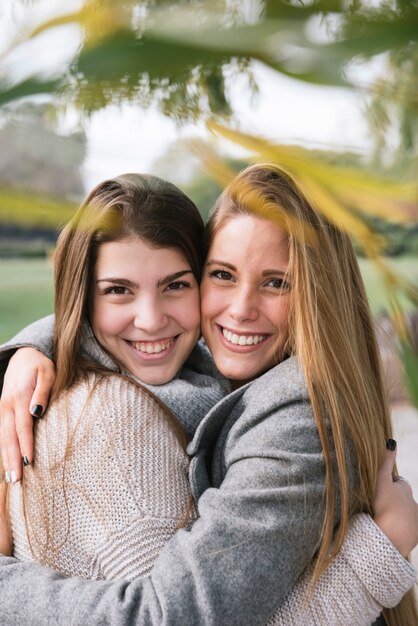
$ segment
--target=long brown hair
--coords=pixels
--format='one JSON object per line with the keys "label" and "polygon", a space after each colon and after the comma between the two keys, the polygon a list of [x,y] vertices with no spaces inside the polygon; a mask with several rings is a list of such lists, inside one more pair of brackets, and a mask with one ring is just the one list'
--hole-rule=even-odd
{"label": "long brown hair", "polygon": [[153,246],[170,248],[179,252],[190,265],[195,277],[199,282],[203,258],[203,221],[194,203],[174,185],[155,176],[140,174],[126,174],[103,182],[95,187],[60,234],[54,258],[55,274],[55,318],[54,351],[57,373],[53,391],[53,397],[70,387],[84,373],[96,368],[96,364],[86,360],[81,351],[83,336],[82,320],[89,312],[91,287],[98,248],[101,243],[119,240],[133,235],[141,238]]}
{"label": "long brown hair", "polygon": [[[83,320],[88,317],[91,306],[91,291],[98,248],[104,242],[121,240],[131,236],[137,236],[153,246],[170,248],[179,252],[190,265],[195,277],[199,282],[203,258],[203,221],[194,203],[174,185],[155,176],[140,174],[125,174],[98,184],[83,202],[71,220],[63,229],[59,237],[54,258],[55,280],[55,310],[54,353],[56,364],[56,377],[50,402],[57,400],[80,380],[84,380],[93,390],[105,376],[115,375],[115,371],[107,369],[82,352],[84,327]],[[63,409],[62,422],[67,422],[66,439],[61,456],[54,464],[62,469],[62,478],[58,481],[39,472],[35,463],[28,467],[22,486],[22,501],[28,539],[33,556],[42,563],[49,564],[49,555],[53,555],[54,547],[49,540],[53,533],[55,517],[41,514],[44,509],[43,494],[49,492],[43,488],[55,480],[54,489],[61,488],[65,498],[66,487],[65,466],[72,453],[73,430],[70,426],[70,412]],[[159,406],[181,447],[186,449],[187,437],[179,422],[164,403],[150,391],[119,369],[118,375],[126,378],[128,384],[138,386]],[[192,508],[192,500],[190,495],[181,524],[185,523]],[[37,530],[43,530],[48,540],[46,544],[39,540]]]}
{"label": "long brown hair", "polygon": [[[312,583],[316,581],[340,548],[345,536],[350,515],[360,511],[373,514],[373,499],[378,470],[383,458],[386,440],[391,437],[391,423],[373,321],[358,264],[349,236],[326,219],[304,195],[292,177],[274,164],[259,164],[248,167],[238,175],[220,196],[210,216],[206,229],[206,251],[224,224],[238,215],[253,214],[272,220],[287,231],[289,240],[289,273],[291,282],[288,353],[297,354],[306,377],[314,416],[323,450],[326,474],[326,507],[319,550],[316,559]],[[390,610],[385,615],[389,624],[410,625],[417,623],[411,594],[394,611]],[[348,449],[354,449],[357,480],[354,496],[350,493]],[[335,533],[335,508],[340,502],[340,521]],[[331,437],[327,434],[327,419],[330,423]],[[337,472],[332,472],[334,455]]]}

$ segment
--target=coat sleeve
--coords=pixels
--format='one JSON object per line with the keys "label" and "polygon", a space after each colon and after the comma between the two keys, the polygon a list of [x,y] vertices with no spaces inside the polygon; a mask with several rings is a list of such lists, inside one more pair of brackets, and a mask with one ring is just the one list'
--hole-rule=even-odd
{"label": "coat sleeve", "polygon": [[61,624],[156,625],[212,624],[218,626],[247,623],[263,625],[286,596],[312,557],[317,546],[323,513],[323,463],[318,440],[312,422],[309,405],[300,403],[262,418],[238,420],[236,428],[231,429],[222,457],[225,464],[225,476],[219,488],[208,488],[198,502],[200,518],[190,531],[181,529],[166,545],[149,575],[131,582],[119,581],[108,582],[61,578],[51,571],[34,564],[23,563],[4,557],[0,564],[0,586],[2,593],[0,608],[1,623]]}
{"label": "coat sleeve", "polygon": [[[387,538],[374,524],[370,517],[360,516],[364,519],[354,519],[341,551],[321,578],[310,605],[302,604],[306,598],[306,581],[303,577],[269,622],[268,626],[307,626],[331,624],[357,624],[365,626],[372,622],[384,606],[395,606],[416,581],[416,571],[399,553]],[[13,626],[22,619],[32,624],[42,626],[46,623],[61,625],[81,623],[77,607],[80,598],[84,612],[90,602],[93,609],[104,601],[109,609],[114,602],[118,605],[116,611],[111,611],[108,616],[94,612],[88,624],[117,624],[129,626],[140,624],[133,606],[142,601],[152,590],[139,589],[136,583],[84,581],[78,578],[64,579],[47,569],[34,564],[22,563],[9,557],[0,557],[0,588],[2,595],[0,614],[4,626]],[[161,613],[153,616],[146,623],[163,624],[165,619]],[[200,617],[198,623],[211,623],[210,619]],[[52,600],[45,614],[47,596]],[[158,607],[157,597],[151,595],[151,600]],[[369,554],[365,550],[366,545],[372,550]]]}
{"label": "coat sleeve", "polygon": [[19,347],[34,347],[40,351],[52,360],[54,323],[54,316],[50,315],[31,324],[21,331],[9,341],[0,346],[0,389],[2,388],[4,375],[10,358]]}
{"label": "coat sleeve", "polygon": [[416,580],[416,570],[394,547],[368,514],[359,514],[352,518],[341,550],[320,578],[313,592],[310,594],[309,584],[311,567],[305,572],[266,626],[315,626],[353,624],[357,626],[368,626],[376,620],[383,609],[396,606],[406,592],[412,588]]}

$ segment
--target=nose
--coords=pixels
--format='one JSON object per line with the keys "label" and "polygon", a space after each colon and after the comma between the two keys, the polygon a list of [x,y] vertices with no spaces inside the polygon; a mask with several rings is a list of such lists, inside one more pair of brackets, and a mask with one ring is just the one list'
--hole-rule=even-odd
{"label": "nose", "polygon": [[164,310],[161,302],[156,298],[144,295],[144,296],[138,299],[136,303],[134,317],[134,326],[138,329],[144,330],[147,334],[154,334],[164,329],[168,323],[168,316]]}
{"label": "nose", "polygon": [[233,298],[229,307],[229,313],[234,320],[241,322],[255,321],[258,317],[257,295],[251,290],[245,287],[242,287],[234,290]]}

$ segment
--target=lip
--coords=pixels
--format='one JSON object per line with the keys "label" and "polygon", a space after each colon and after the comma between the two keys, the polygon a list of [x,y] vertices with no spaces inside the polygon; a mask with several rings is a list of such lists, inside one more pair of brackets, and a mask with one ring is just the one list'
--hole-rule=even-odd
{"label": "lip", "polygon": [[[222,345],[226,347],[230,351],[243,354],[254,352],[266,345],[268,341],[272,338],[272,334],[236,331],[225,326],[222,326],[218,324],[215,324],[218,334],[219,334]],[[224,336],[222,331],[223,329],[227,330],[235,334],[245,336],[261,335],[265,335],[265,339],[256,344],[243,346],[238,344],[233,344],[227,340]]]}
{"label": "lip", "polygon": [[[124,340],[135,359],[144,361],[148,362],[153,361],[162,361],[167,359],[173,352],[180,334],[174,336],[151,340],[141,341],[136,340],[135,342],[131,340],[126,339]],[[171,340],[173,341],[170,347],[158,353],[151,353],[142,352],[134,347],[133,343],[139,343],[150,344],[162,342],[166,341]]]}

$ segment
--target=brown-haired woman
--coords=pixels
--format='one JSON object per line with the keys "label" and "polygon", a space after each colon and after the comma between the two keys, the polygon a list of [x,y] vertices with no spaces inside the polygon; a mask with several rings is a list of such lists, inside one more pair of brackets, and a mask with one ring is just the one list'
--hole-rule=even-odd
{"label": "brown-haired woman", "polygon": [[[334,281],[341,279],[341,271],[334,277],[320,274],[325,264],[315,267],[321,244],[330,255],[329,266],[338,261],[335,249],[342,250],[348,291],[365,304],[365,298],[349,245],[342,234],[322,234],[330,228],[310,206],[290,178],[273,166],[256,166],[244,172],[223,194],[211,219],[208,255],[202,285],[203,332],[219,368],[238,389],[213,409],[202,422],[188,451],[195,454],[191,473],[193,493],[199,497],[200,518],[190,532],[179,531],[162,552],[148,580],[101,587],[94,583],[59,581],[59,595],[52,599],[49,586],[47,614],[50,619],[59,619],[64,598],[80,623],[89,615],[94,624],[105,616],[116,624],[127,614],[143,623],[183,623],[187,619],[201,623],[263,623],[285,597],[320,545],[313,576],[315,582],[330,560],[333,526],[342,520],[335,539],[339,548],[346,533],[348,514],[371,509],[374,483],[385,439],[391,435],[386,412],[381,424],[370,412],[371,396],[360,390],[358,414],[348,400],[357,399],[357,381],[350,391],[334,352],[327,345],[348,324],[347,334],[354,345],[341,341],[339,348],[343,365],[369,371],[376,356],[367,312],[346,311],[354,302],[345,296],[333,316],[328,307],[335,296]],[[362,454],[365,444],[358,443],[356,417],[365,407],[374,441],[369,443],[370,454]],[[367,615],[337,590],[334,605],[344,604],[353,611],[350,623],[367,623]],[[323,326],[318,336],[319,354],[310,353],[316,345],[311,333],[327,320],[334,322],[328,335]],[[323,623],[313,604],[304,606],[308,623]],[[283,610],[300,621],[302,613],[295,613],[295,602],[286,603]],[[42,583],[57,584],[56,578],[44,571],[37,574]],[[295,229],[295,209],[303,204],[303,223]],[[21,585],[30,582],[26,572],[14,578]],[[371,378],[384,395],[378,370]],[[74,584],[84,600],[74,605]],[[329,623],[337,622],[330,602]],[[362,367],[360,355],[369,361]],[[20,566],[10,561],[9,570]],[[295,294],[302,287],[307,294]],[[364,354],[358,347],[368,345]],[[365,469],[371,476],[361,477]],[[312,373],[307,365],[313,360]],[[172,596],[178,588],[180,597]]]}
{"label": "brown-haired woman", "polygon": [[[95,578],[130,578],[147,573],[167,540],[193,514],[187,477],[188,459],[184,449],[195,424],[227,390],[209,371],[197,405],[179,422],[170,409],[150,389],[165,384],[173,380],[194,348],[200,333],[199,282],[202,263],[203,222],[193,202],[173,185],[154,176],[127,174],[105,181],[92,190],[60,235],[54,258],[55,280],[55,321],[54,348],[57,373],[46,418],[35,425],[36,463],[26,468],[25,480],[10,490],[10,504],[15,556],[23,561],[35,560],[63,574]],[[169,403],[181,411],[176,398],[176,382],[172,383]],[[181,387],[192,387],[183,379]]]}

